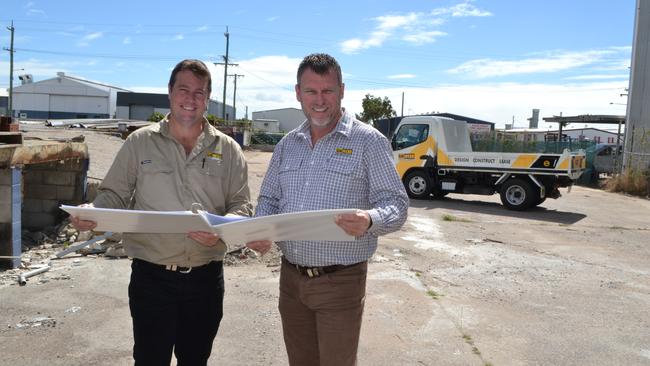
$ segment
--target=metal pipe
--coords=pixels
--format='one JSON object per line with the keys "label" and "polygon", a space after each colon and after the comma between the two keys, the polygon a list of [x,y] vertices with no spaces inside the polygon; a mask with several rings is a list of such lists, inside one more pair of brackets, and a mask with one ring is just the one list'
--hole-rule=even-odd
{"label": "metal pipe", "polygon": [[69,246],[69,247],[62,251],[55,254],[56,258],[61,258],[66,255],[73,252],[97,242],[106,238],[112,235],[112,232],[105,232],[105,234],[103,235],[94,237],[94,238],[84,242],[74,245]]}
{"label": "metal pipe", "polygon": [[51,266],[49,262],[46,266],[21,274],[18,279],[19,285],[22,286],[26,285],[27,279],[28,278],[47,271],[51,269]]}

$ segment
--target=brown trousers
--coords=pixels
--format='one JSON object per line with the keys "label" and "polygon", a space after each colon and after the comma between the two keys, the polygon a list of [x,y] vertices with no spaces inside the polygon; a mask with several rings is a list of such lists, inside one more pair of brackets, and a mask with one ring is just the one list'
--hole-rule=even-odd
{"label": "brown trousers", "polygon": [[298,272],[295,267],[283,261],[280,279],[279,311],[282,319],[283,331],[290,366],[355,366],[365,298],[365,289],[367,270],[367,262],[365,262],[318,277],[310,278]]}

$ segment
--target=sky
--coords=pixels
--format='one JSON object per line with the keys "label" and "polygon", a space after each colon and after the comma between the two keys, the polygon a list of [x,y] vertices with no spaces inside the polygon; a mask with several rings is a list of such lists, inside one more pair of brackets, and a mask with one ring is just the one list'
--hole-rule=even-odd
{"label": "sky", "polygon": [[[229,34],[229,59],[228,76],[226,86],[226,103],[232,106],[234,97],[238,119],[257,111],[300,106],[295,97],[296,69],[303,57],[314,52],[330,53],[342,66],[345,88],[343,105],[349,112],[362,113],[361,102],[366,94],[389,99],[398,116],[437,112],[453,113],[496,123],[497,128],[512,123],[519,128],[527,127],[533,108],[540,109],[540,117],[592,114],[624,115],[631,60],[636,0],[444,0],[360,0],[312,2],[296,1],[189,1],[143,0],[79,1],[75,0],[45,1],[4,0],[0,17],[0,94],[5,95],[9,86],[10,34],[6,27],[14,26],[14,85],[20,85],[17,75],[32,74],[35,81],[55,78],[57,72],[141,92],[166,93],[169,74],[178,61],[188,58],[201,59],[209,65],[212,75],[212,99],[223,101],[224,69],[222,65],[226,51],[226,28]],[[557,126],[540,121],[540,127]]]}

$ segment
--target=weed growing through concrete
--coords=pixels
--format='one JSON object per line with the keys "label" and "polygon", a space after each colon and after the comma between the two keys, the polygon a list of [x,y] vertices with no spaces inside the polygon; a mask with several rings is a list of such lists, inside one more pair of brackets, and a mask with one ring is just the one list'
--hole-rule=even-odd
{"label": "weed growing through concrete", "polygon": [[442,220],[444,221],[455,222],[471,222],[471,220],[454,216],[450,214],[443,214],[442,216]]}

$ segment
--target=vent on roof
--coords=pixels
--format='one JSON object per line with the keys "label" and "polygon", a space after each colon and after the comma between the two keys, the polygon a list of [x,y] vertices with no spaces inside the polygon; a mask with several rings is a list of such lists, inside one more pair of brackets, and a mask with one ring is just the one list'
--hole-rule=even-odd
{"label": "vent on roof", "polygon": [[64,77],[65,75],[65,73],[63,72],[57,72],[57,76],[60,77]]}
{"label": "vent on roof", "polygon": [[33,76],[30,74],[23,74],[25,75],[20,75],[19,78],[21,81],[21,85],[28,84],[33,82]]}

